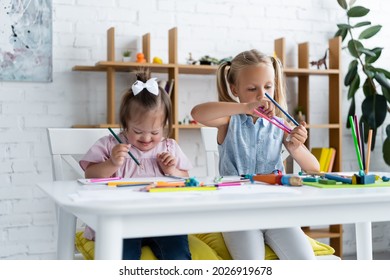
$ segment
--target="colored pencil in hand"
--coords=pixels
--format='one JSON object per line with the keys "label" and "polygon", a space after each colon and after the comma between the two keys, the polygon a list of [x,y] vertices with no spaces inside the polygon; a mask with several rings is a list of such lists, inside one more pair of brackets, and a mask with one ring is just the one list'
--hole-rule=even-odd
{"label": "colored pencil in hand", "polygon": [[280,110],[285,114],[287,118],[288,118],[297,126],[299,126],[299,123],[290,115],[271,97],[268,93],[265,93],[266,97]]}
{"label": "colored pencil in hand", "polygon": [[[110,127],[108,129],[115,138],[121,145],[122,143],[122,141],[120,139]],[[135,162],[139,167],[140,165],[140,163],[139,162],[129,150],[128,153],[130,156]]]}

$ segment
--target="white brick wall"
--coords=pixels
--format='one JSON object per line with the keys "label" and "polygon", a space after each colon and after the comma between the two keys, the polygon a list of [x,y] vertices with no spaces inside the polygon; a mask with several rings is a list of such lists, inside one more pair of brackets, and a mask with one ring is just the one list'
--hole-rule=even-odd
{"label": "white brick wall", "polygon": [[[106,30],[113,25],[116,29],[116,58],[120,58],[121,50],[130,49],[134,54],[141,50],[141,36],[150,31],[152,40],[151,53],[167,61],[167,31],[177,25],[179,34],[179,61],[184,63],[190,51],[196,59],[206,54],[220,58],[234,55],[243,50],[257,48],[269,54],[273,53],[273,39],[285,36],[287,45],[287,62],[289,66],[297,66],[297,42],[310,42],[310,60],[316,60],[322,57],[328,40],[336,32],[336,25],[328,22],[344,22],[343,13],[335,0],[282,0],[276,1],[224,0],[189,0],[185,1],[155,0],[136,1],[120,0],[101,1],[85,0],[53,0],[53,33],[54,75],[52,83],[34,83],[0,82],[0,259],[55,259],[57,228],[54,205],[42,192],[35,187],[35,183],[52,180],[49,153],[45,127],[68,127],[77,123],[97,123],[105,121],[105,75],[101,73],[84,73],[71,71],[72,66],[93,64],[98,60],[104,60],[106,55]],[[184,118],[195,104],[217,98],[214,77],[188,76],[183,75],[180,80],[180,118]],[[384,63],[390,59],[390,24],[385,1],[359,0],[357,4],[365,5],[372,9],[371,22],[384,25],[380,39],[373,40],[372,45],[384,47],[381,60],[383,68],[389,67]],[[198,131],[181,132],[182,147],[193,161],[194,166],[193,175],[201,176],[205,174],[204,152]],[[312,102],[312,118],[320,120],[327,111],[323,111],[320,100],[327,100],[327,80],[319,78],[315,80],[311,86],[316,92],[318,99]],[[390,232],[388,223],[376,223],[374,227],[374,248],[380,250],[390,250]],[[357,170],[356,162],[351,143],[350,131],[344,130],[343,135],[343,167],[344,171]],[[376,149],[372,155],[371,170],[390,170],[383,162],[381,148],[384,138],[384,125],[378,135]],[[355,249],[354,230],[352,226],[345,226],[344,253],[353,253]],[[312,130],[312,144],[323,145],[324,131]],[[127,74],[118,74],[117,93],[126,88]],[[348,109],[345,88],[343,94],[343,122]],[[343,57],[344,73],[348,66],[349,56],[344,52]],[[291,95],[296,94],[295,81],[289,81]],[[290,100],[293,105],[296,99],[290,96]]]}

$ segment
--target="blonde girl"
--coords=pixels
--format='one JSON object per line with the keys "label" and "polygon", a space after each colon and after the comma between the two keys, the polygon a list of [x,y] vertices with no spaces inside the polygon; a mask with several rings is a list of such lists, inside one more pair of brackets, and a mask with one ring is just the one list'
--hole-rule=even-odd
{"label": "blonde girl", "polygon": [[[310,171],[319,171],[319,163],[303,144],[307,138],[307,132],[304,121],[298,127],[293,127],[285,120],[282,112],[265,96],[266,92],[281,105],[283,109],[287,111],[283,74],[281,64],[277,59],[266,55],[256,50],[249,50],[238,54],[232,61],[221,64],[217,72],[217,86],[219,98],[219,102],[209,102],[195,106],[191,113],[194,119],[204,125],[218,128],[217,138],[220,157],[219,168],[220,175],[261,174],[271,173],[275,170],[285,171],[281,158],[282,144],[286,147],[290,154],[303,170]],[[225,242],[231,254],[234,259],[264,259],[265,251],[264,242],[273,249],[280,259],[314,259],[313,251],[306,236],[300,228],[291,228],[245,231],[223,233]],[[269,118],[276,117],[292,130],[291,134],[286,133],[264,119],[257,116],[253,111],[260,107]]]}

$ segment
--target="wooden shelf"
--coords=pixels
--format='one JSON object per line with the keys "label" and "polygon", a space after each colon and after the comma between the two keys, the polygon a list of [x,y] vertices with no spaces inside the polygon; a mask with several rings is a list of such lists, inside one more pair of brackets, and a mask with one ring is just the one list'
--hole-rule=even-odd
{"label": "wooden shelf", "polygon": [[72,126],[74,128],[109,128],[107,127],[114,128],[120,128],[120,125],[118,124],[104,124],[88,125],[81,124],[77,124]]}
{"label": "wooden shelf", "polygon": [[311,124],[306,126],[308,127],[306,128],[311,129],[309,128],[316,129],[340,129],[340,124]]}
{"label": "wooden shelf", "polygon": [[202,65],[185,65],[181,64],[179,65],[178,66],[180,75],[181,74],[189,74],[208,75],[215,75],[218,68],[218,66]]}
{"label": "wooden shelf", "polygon": [[195,124],[179,124],[174,126],[179,129],[201,129],[199,128],[203,127],[203,125]]}
{"label": "wooden shelf", "polygon": [[336,69],[319,70],[317,69],[297,68],[296,69],[292,68],[284,68],[284,72],[286,76],[290,77],[299,76],[304,76],[319,75],[323,76],[330,75],[336,75],[340,74],[340,70]]}
{"label": "wooden shelf", "polygon": [[[334,162],[334,171],[341,171],[342,138],[341,101],[341,38],[339,37],[329,40],[329,69],[310,69],[309,56],[309,43],[302,43],[298,45],[298,68],[286,67],[285,62],[286,51],[284,38],[276,39],[274,47],[276,56],[280,58],[286,77],[298,78],[298,105],[306,112],[306,121],[309,129],[329,129],[329,146],[335,148],[337,152]],[[150,51],[151,41],[149,32],[142,36],[142,51],[145,55],[146,63],[115,61],[115,32],[113,27],[107,30],[107,60],[99,61],[94,66],[74,66],[72,71],[91,71],[106,72],[107,80],[107,119],[105,124],[89,125],[77,125],[73,127],[98,127],[103,128],[110,127],[117,128],[115,112],[116,91],[115,86],[115,72],[127,72],[135,70],[141,67],[147,67],[154,73],[167,73],[169,80],[174,79],[175,83],[171,97],[173,109],[173,137],[179,142],[179,130],[186,130],[199,129],[202,125],[185,125],[179,124],[179,97],[180,75],[184,74],[193,75],[215,75],[219,66],[199,65],[187,65],[178,63],[178,41],[177,28],[173,28],[168,31],[168,62],[164,64],[158,64],[150,63]],[[310,97],[309,80],[311,76],[323,76],[329,80],[329,112],[328,123],[318,124],[310,124]],[[306,228],[309,235],[315,238],[330,238],[330,244],[336,251],[336,255],[342,257],[342,225],[332,225],[327,229],[314,229]],[[309,138],[305,144],[310,147]]]}

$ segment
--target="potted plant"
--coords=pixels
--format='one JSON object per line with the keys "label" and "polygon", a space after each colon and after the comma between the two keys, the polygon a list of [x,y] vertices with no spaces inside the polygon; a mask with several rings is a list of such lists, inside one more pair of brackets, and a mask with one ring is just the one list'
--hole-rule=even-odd
{"label": "potted plant", "polygon": [[218,59],[208,56],[210,55],[206,55],[204,56],[199,59],[199,63],[202,65],[217,65],[219,61]]}
{"label": "potted plant", "polygon": [[122,61],[125,62],[129,62],[131,58],[131,51],[127,50],[125,50],[122,54]]}
{"label": "potted plant", "polygon": [[[364,125],[364,139],[367,140],[367,133],[369,129],[373,129],[372,150],[374,149],[375,141],[377,130],[384,122],[387,114],[390,113],[390,85],[389,81],[390,77],[390,71],[374,66],[374,63],[379,59],[383,48],[377,47],[369,49],[364,46],[365,40],[375,36],[381,29],[382,25],[373,25],[368,21],[361,21],[353,24],[350,19],[361,18],[368,14],[370,10],[362,6],[354,6],[355,0],[352,0],[347,4],[346,0],[337,0],[338,4],[346,11],[347,23],[337,24],[338,30],[334,36],[341,36],[343,42],[348,37],[349,39],[346,47],[353,58],[349,65],[347,73],[344,80],[344,85],[348,87],[348,98],[351,102],[347,117],[355,115],[356,103],[356,94],[361,86],[365,98],[361,104],[362,114],[359,123]],[[390,165],[390,124],[386,128],[387,137],[383,144],[383,157],[387,165]],[[364,82],[362,84],[360,78],[360,72],[364,78]],[[347,128],[351,127],[347,120]],[[355,35],[359,32],[358,36]]]}

